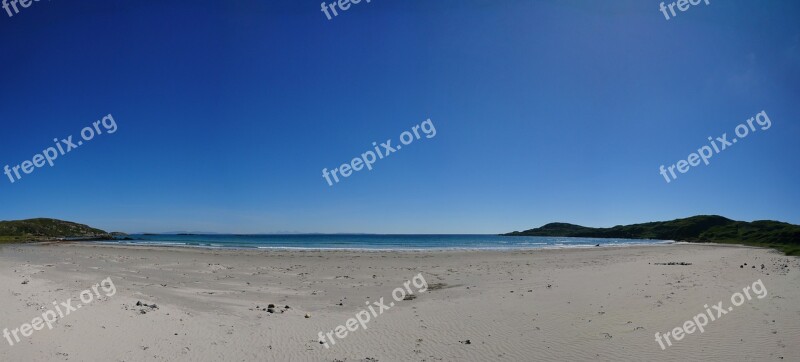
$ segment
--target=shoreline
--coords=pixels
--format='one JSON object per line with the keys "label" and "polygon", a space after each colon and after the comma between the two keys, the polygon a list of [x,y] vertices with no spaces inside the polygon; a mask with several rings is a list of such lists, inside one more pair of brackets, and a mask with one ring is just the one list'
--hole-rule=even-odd
{"label": "shoreline", "polygon": [[424,252],[473,251],[477,252],[484,251],[505,251],[509,252],[518,251],[543,250],[582,249],[628,247],[670,245],[677,242],[671,240],[648,243],[637,243],[589,245],[524,247],[453,247],[431,248],[373,248],[331,247],[327,248],[313,247],[237,247],[194,245],[179,245],[164,243],[121,243],[97,241],[90,242],[95,245],[144,247],[167,248],[180,248],[218,250],[289,251],[346,251],[369,252]]}
{"label": "shoreline", "polygon": [[15,246],[32,246],[71,245],[83,247],[102,247],[141,250],[168,250],[177,251],[182,250],[211,251],[244,252],[256,254],[266,254],[278,252],[290,252],[307,253],[311,252],[332,253],[410,253],[416,254],[429,252],[434,253],[523,253],[541,251],[595,250],[600,249],[621,249],[645,247],[661,247],[674,245],[723,247],[753,249],[771,251],[783,254],[781,251],[771,247],[726,243],[675,241],[670,240],[656,243],[628,244],[609,244],[597,246],[585,245],[565,246],[490,248],[402,248],[386,249],[364,248],[322,248],[288,247],[262,247],[252,248],[230,247],[215,247],[191,245],[143,244],[118,243],[98,241],[45,241],[10,243],[0,244],[0,248]]}
{"label": "shoreline", "polygon": [[[245,251],[295,251],[299,252],[330,251],[345,251],[371,253],[392,252],[409,252],[413,253],[436,252],[480,252],[484,251],[505,252],[544,250],[561,250],[607,248],[623,248],[643,246],[684,245],[703,245],[741,247],[772,250],[784,253],[778,246],[753,245],[742,242],[734,243],[701,242],[691,241],[643,239],[652,242],[612,243],[593,245],[556,245],[534,246],[522,246],[462,247],[392,248],[360,247],[307,247],[273,246],[254,246],[250,247],[238,246],[202,245],[183,244],[174,242],[156,242],[133,243],[122,240],[89,238],[76,240],[41,240],[8,242],[0,243],[0,248],[4,245],[42,245],[65,244],[88,245],[98,245],[118,247],[152,247],[158,249],[191,249]],[[636,239],[562,237],[568,239],[601,240],[641,240]],[[442,234],[448,236],[458,234]],[[793,256],[791,253],[785,256]]]}

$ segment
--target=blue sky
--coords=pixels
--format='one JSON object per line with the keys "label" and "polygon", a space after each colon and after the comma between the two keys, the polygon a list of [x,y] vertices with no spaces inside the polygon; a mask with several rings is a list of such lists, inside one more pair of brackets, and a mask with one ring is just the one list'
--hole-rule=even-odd
{"label": "blue sky", "polygon": [[[117,133],[101,135],[14,183],[0,174],[0,219],[54,217],[127,232],[200,231],[247,233],[298,232],[438,233],[496,233],[524,229],[555,221],[601,226],[670,219],[700,214],[718,214],[741,220],[773,219],[800,224],[798,154],[800,127],[800,3],[793,1],[718,1],[694,6],[667,22],[655,1],[363,1],[328,21],[315,1],[165,1],[155,2],[87,1],[38,1],[11,17],[0,11],[0,125],[0,167],[19,165],[53,144],[53,138],[78,137],[82,128],[110,113],[118,125]],[[436,138],[420,140],[331,187],[325,182],[320,170],[338,166],[429,118],[436,125]],[[757,132],[668,184],[658,172],[659,165],[671,165],[708,143],[707,136],[732,135],[735,127],[765,109],[773,127]]]}

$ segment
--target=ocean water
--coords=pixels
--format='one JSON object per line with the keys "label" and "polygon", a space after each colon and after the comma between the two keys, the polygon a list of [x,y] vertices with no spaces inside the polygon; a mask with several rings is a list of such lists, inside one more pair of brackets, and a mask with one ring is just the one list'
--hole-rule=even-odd
{"label": "ocean water", "polygon": [[444,250],[473,249],[496,250],[550,248],[571,248],[605,246],[622,246],[672,243],[671,241],[631,239],[607,239],[585,238],[518,236],[478,235],[395,235],[351,234],[257,235],[183,235],[162,234],[156,235],[143,234],[128,236],[134,240],[124,240],[106,241],[102,243],[174,246],[213,248],[252,249],[319,249],[384,250]]}

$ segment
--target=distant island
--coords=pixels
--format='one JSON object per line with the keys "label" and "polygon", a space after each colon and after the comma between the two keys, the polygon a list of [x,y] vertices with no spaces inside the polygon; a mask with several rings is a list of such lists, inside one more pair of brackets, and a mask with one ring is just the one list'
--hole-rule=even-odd
{"label": "distant island", "polygon": [[717,215],[700,215],[691,217],[669,221],[655,222],[627,225],[619,225],[609,228],[595,228],[565,223],[550,223],[541,227],[520,232],[516,231],[501,235],[508,236],[535,236],[646,239],[670,240],[702,243],[707,242],[731,244],[739,244],[775,248],[789,255],[800,255],[800,226],[782,222],[765,220],[749,222],[736,221]]}
{"label": "distant island", "polygon": [[82,224],[54,219],[42,218],[12,221],[0,221],[0,243],[7,242],[62,241],[85,240],[110,240],[117,236],[125,235],[121,233],[111,233]]}

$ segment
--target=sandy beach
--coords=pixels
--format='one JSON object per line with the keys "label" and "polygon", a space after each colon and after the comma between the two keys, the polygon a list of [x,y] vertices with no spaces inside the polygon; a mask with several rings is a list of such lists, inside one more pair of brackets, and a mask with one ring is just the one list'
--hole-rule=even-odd
{"label": "sandy beach", "polygon": [[[5,337],[0,350],[0,360],[63,361],[515,361],[553,360],[652,361],[703,360],[726,361],[800,360],[800,262],[770,250],[744,247],[682,244],[650,246],[518,251],[376,252],[334,251],[260,251],[118,246],[67,243],[44,245],[5,245],[0,248],[1,328],[13,330],[54,308],[54,302],[80,301],[80,292],[111,278],[114,289],[107,282],[94,293],[95,299],[46,326],[10,343]],[[705,326],[662,349],[654,338],[655,332],[667,333],[719,302],[730,307],[732,294],[752,285],[760,279],[765,289],[763,298],[753,297]],[[427,290],[420,293],[413,283],[406,289],[416,292],[377,314],[327,348],[320,343],[319,332],[328,333],[380,299],[394,301],[392,292],[417,275],[423,276]]]}

